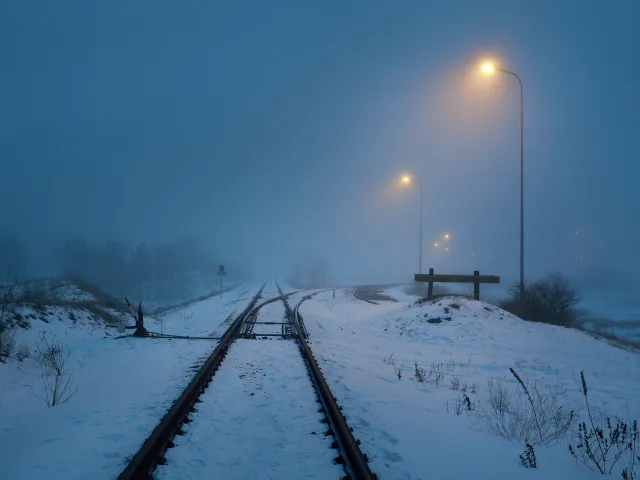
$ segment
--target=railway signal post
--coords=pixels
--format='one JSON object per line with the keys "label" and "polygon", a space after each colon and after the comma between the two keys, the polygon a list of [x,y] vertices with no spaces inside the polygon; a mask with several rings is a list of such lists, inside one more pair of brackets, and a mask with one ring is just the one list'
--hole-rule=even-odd
{"label": "railway signal post", "polygon": [[222,297],[223,280],[223,276],[227,275],[226,274],[226,271],[224,265],[222,264],[220,265],[217,273],[220,278],[220,296]]}

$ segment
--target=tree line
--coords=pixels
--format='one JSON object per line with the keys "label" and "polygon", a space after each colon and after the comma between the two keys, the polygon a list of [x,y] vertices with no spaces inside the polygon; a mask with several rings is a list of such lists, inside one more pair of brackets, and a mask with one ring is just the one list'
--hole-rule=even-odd
{"label": "tree line", "polygon": [[[83,236],[74,236],[67,239],[56,249],[54,262],[58,276],[66,277],[78,277],[115,296],[137,298],[141,296],[145,302],[171,302],[199,295],[215,289],[218,284],[217,273],[219,259],[195,240],[185,240],[156,245],[141,243],[133,248],[119,241],[110,241],[100,244],[87,241]],[[16,235],[5,233],[0,235],[0,277],[6,280],[19,281],[39,276],[29,265],[29,253],[24,243]],[[231,272],[237,270],[232,267]]]}

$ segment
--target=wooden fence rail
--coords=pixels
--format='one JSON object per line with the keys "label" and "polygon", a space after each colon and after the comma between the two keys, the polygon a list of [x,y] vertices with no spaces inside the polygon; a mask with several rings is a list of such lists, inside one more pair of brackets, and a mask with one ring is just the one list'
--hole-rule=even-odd
{"label": "wooden fence rail", "polygon": [[434,274],[434,269],[430,268],[428,274],[415,274],[415,281],[428,283],[427,298],[429,300],[433,298],[433,283],[474,283],[474,299],[479,300],[480,284],[482,283],[495,284],[500,284],[500,277],[495,275],[480,275],[479,271],[475,270],[473,275],[449,274]]}

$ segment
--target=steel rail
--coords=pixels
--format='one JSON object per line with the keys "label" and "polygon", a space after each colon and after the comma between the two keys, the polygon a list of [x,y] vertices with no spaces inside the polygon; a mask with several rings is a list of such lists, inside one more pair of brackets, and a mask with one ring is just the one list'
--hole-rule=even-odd
{"label": "steel rail", "polygon": [[217,368],[222,361],[229,347],[243,322],[245,317],[251,313],[261,296],[265,283],[244,311],[240,314],[223,335],[218,345],[180,396],[174,403],[119,476],[118,480],[136,480],[153,478],[151,473],[156,465],[165,463],[164,454],[167,448],[173,446],[173,437],[188,420],[188,414],[195,410],[193,406],[210,381]]}

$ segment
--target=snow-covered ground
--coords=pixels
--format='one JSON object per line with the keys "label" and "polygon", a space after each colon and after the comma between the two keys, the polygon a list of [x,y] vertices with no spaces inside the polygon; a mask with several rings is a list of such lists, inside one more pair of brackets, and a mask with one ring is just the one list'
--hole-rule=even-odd
{"label": "snow-covered ground", "polygon": [[[229,479],[267,478],[272,479],[337,479],[345,475],[342,467],[332,461],[338,453],[331,446],[334,437],[324,435],[328,425],[323,424],[316,395],[296,341],[266,337],[258,340],[236,340],[232,345],[214,380],[202,396],[190,423],[184,427],[185,435],[175,438],[176,447],[166,453],[167,464],[156,469],[155,476],[160,479],[224,478]],[[282,301],[262,305],[257,317],[254,332],[259,338],[261,334],[281,335],[285,312]],[[270,282],[263,291],[263,298],[271,298],[277,295],[275,284]],[[293,305],[304,295],[300,292],[291,296],[290,301]]]}
{"label": "snow-covered ground", "polygon": [[[525,445],[488,433],[482,418],[488,410],[488,380],[502,379],[513,398],[521,397],[521,389],[509,372],[511,366],[530,384],[556,385],[566,393],[566,409],[575,408],[584,419],[584,402],[580,392],[580,370],[586,374],[592,408],[628,420],[640,417],[640,358],[637,353],[616,348],[579,331],[522,321],[490,304],[459,298],[442,298],[431,304],[414,305],[415,298],[399,286],[382,291],[399,301],[373,304],[357,300],[349,289],[325,290],[303,304],[301,309],[314,353],[376,474],[389,479],[440,479],[495,478],[586,479],[598,477],[567,454],[567,438],[550,447],[536,446],[538,471],[525,470],[518,461]],[[30,345],[30,357],[0,365],[0,462],[3,478],[107,479],[116,477],[193,375],[194,371],[218,343],[214,340],[116,338],[116,329],[106,327],[80,306],[20,307],[32,328],[18,331],[17,346]],[[168,464],[157,471],[162,478],[191,478],[224,474],[226,478],[338,478],[343,470],[332,463],[335,451],[329,448],[331,439],[323,436],[313,392],[296,345],[289,340],[241,340],[233,345],[177,447],[168,453]],[[146,320],[148,330],[192,337],[218,337],[259,288],[256,283]],[[33,350],[43,330],[67,344],[77,392],[67,403],[49,409],[44,403],[41,369]],[[278,302],[265,306],[257,321],[282,322],[283,304]],[[93,301],[82,292],[69,288],[58,293],[71,302]],[[255,333],[280,333],[280,325],[257,325]],[[266,299],[277,295],[275,283],[268,283],[262,295]],[[288,299],[292,308],[307,292],[297,292]],[[473,411],[465,410],[464,395],[468,395]],[[618,479],[624,460],[613,470]],[[294,290],[283,283],[285,293]]]}
{"label": "snow-covered ground", "polygon": [[586,329],[611,335],[640,344],[640,297],[636,291],[631,290],[626,292],[620,291],[592,291],[584,292],[583,298],[579,305],[586,313],[583,324]]}
{"label": "snow-covered ground", "polygon": [[19,297],[33,295],[46,295],[46,297],[57,300],[61,302],[89,302],[98,300],[94,295],[82,289],[72,281],[52,278],[46,279],[35,280],[15,285],[10,287],[14,296]]}
{"label": "snow-covered ground", "polygon": [[640,297],[636,291],[632,290],[625,292],[620,291],[592,290],[583,293],[579,307],[586,310],[589,317],[594,318],[608,319],[615,321],[624,321],[633,320],[640,321]]}
{"label": "snow-covered ground", "polygon": [[[334,299],[331,291],[319,294],[301,307],[315,354],[357,437],[362,440],[362,448],[372,461],[371,468],[382,478],[405,479],[529,478],[554,479],[575,479],[598,478],[596,474],[575,462],[568,452],[568,439],[552,447],[536,447],[538,471],[528,471],[518,462],[525,445],[486,433],[479,412],[487,412],[489,379],[502,379],[514,396],[520,394],[519,387],[508,370],[511,366],[528,382],[537,382],[540,388],[557,385],[567,393],[567,409],[576,408],[582,418],[584,404],[579,387],[580,371],[584,370],[593,407],[627,420],[640,417],[640,358],[637,354],[616,348],[578,331],[548,325],[525,322],[491,305],[459,298],[444,298],[434,303],[417,306],[398,295],[401,302],[375,305],[356,300],[350,291],[337,291]],[[457,416],[465,388],[475,411]],[[424,373],[431,381],[419,382],[416,378],[416,364]],[[622,464],[614,471],[619,476]]]}
{"label": "snow-covered ground", "polygon": [[266,305],[260,309],[259,314],[253,329],[253,333],[258,336],[263,335],[281,335],[283,331],[283,326],[281,323],[286,322],[284,306],[282,302],[275,302]]}
{"label": "snow-covered ground", "polygon": [[[626,342],[631,342],[635,345],[640,345],[640,297],[634,289],[630,287],[626,290],[589,289],[582,292],[578,291],[581,301],[575,306],[584,312],[584,316],[581,321],[581,328],[591,332],[608,334]],[[497,305],[508,297],[507,289],[501,285],[482,285],[481,290],[481,300]],[[417,299],[406,291],[415,291],[415,284],[407,284],[389,287],[384,290],[397,299],[408,302]],[[450,292],[469,296],[473,296],[473,288],[454,284],[446,284],[445,288]],[[426,283],[423,290],[426,294]]]}
{"label": "snow-covered ground", "polygon": [[191,416],[192,422],[185,426],[185,435],[175,439],[176,447],[166,452],[167,464],[157,468],[155,475],[159,479],[192,479],[211,478],[238,479],[337,479],[344,475],[343,467],[333,463],[337,451],[331,448],[333,437],[323,435],[327,428],[321,421],[323,416],[319,411],[315,393],[295,340],[283,340],[274,337],[266,340],[236,340],[230,348],[226,358],[206,392],[202,396],[196,412]]}
{"label": "snow-covered ground", "polygon": [[[32,354],[21,362],[13,360],[0,366],[0,462],[3,479],[111,479],[116,477],[125,465],[127,458],[134,454],[178,395],[194,375],[194,371],[216,346],[216,340],[198,340],[115,338],[115,329],[106,329],[86,312],[74,314],[75,322],[69,318],[69,308],[49,307],[31,318],[31,328],[17,332],[17,345],[29,345]],[[208,335],[230,316],[241,312],[259,287],[246,285],[221,297],[215,297],[166,315],[162,321],[164,333],[186,335]],[[54,335],[65,343],[70,354],[69,364],[73,369],[73,384],[78,392],[66,403],[50,408],[45,405],[41,369],[35,357],[35,346],[41,332],[47,332],[50,339]],[[156,330],[155,319],[148,318],[146,325],[150,330]]]}

